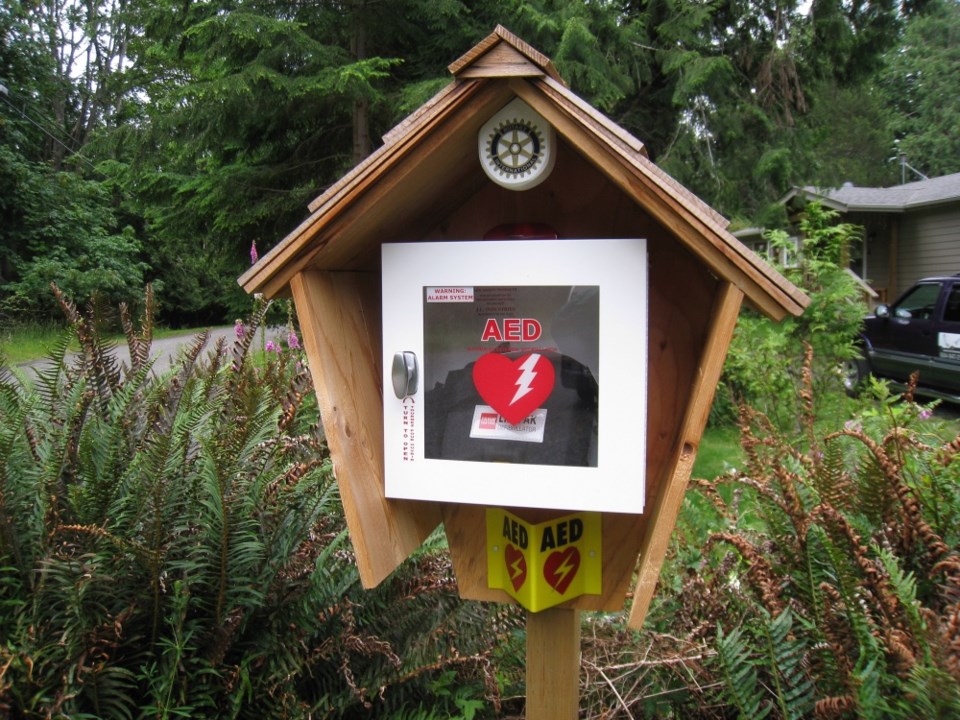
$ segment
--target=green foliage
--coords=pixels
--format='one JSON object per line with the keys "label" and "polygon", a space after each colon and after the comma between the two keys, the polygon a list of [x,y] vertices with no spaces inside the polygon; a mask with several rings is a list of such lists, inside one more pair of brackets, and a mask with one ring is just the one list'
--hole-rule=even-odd
{"label": "green foliage", "polygon": [[[250,344],[267,308],[259,306],[232,347],[222,343],[204,355],[204,338],[187,348],[173,371],[158,377],[149,358],[152,299],[139,329],[122,313],[132,360],[129,368],[116,364],[94,313],[80,313],[60,294],[71,329],[33,379],[0,369],[0,709],[14,717],[350,717],[372,712],[405,712],[447,692],[446,706],[469,719],[500,700],[488,659],[499,634],[517,627],[516,612],[460,601],[438,537],[375,591],[363,591],[348,543],[332,471],[302,355],[288,349],[255,363]],[[69,361],[66,349],[74,337],[80,353]]]}
{"label": "green foliage", "polygon": [[[742,719],[767,717],[776,707],[778,717],[792,720],[807,717],[813,708],[814,684],[803,665],[810,649],[802,629],[794,628],[792,611],[787,608],[774,617],[762,609],[753,622],[732,630],[726,635],[718,625],[716,641],[717,659],[723,675],[723,690]],[[757,654],[757,648],[766,651]]]}
{"label": "green foliage", "polygon": [[53,172],[45,165],[27,160],[14,149],[0,142],[0,243],[6,250],[0,266],[0,312],[24,312],[35,318],[50,317],[56,312],[48,290],[50,282],[56,282],[66,291],[85,298],[96,293],[114,304],[135,299],[143,285],[145,265],[140,258],[141,246],[130,228],[120,230],[105,194],[99,185],[70,172]]}
{"label": "green foliage", "polygon": [[953,718],[960,713],[960,646],[957,641],[960,613],[959,438],[952,410],[943,421],[909,395],[893,397],[881,386],[844,419],[817,416],[811,373],[806,372],[807,384],[799,389],[801,428],[783,431],[756,409],[741,408],[742,456],[735,466],[711,480],[692,480],[644,630],[625,629],[622,616],[590,614],[583,625],[582,717],[711,718]]}
{"label": "green foliage", "polygon": [[[167,325],[226,322],[242,312],[245,300],[232,279],[246,269],[252,245],[262,254],[302,221],[307,203],[375,148],[378,138],[450,80],[446,66],[501,22],[551,58],[572,89],[640,138],[657,164],[726,215],[769,225],[778,211],[775,203],[792,185],[891,182],[894,141],[930,174],[950,167],[953,112],[940,112],[949,93],[949,28],[955,3],[909,2],[899,14],[891,0],[861,4],[822,2],[804,12],[797,1],[742,0],[696,3],[656,0],[587,3],[570,0],[408,0],[279,4],[254,0],[202,3],[124,1],[28,3],[17,0],[0,8],[0,79],[10,94],[0,96],[0,144],[39,185],[61,182],[58,171],[76,174],[80,186],[40,202],[25,180],[16,185],[3,180],[1,227],[12,228],[0,258],[0,283],[18,283],[5,292],[25,312],[35,313],[36,285],[51,275],[79,297],[88,290],[81,281],[106,258],[120,258],[100,289],[118,300],[143,278],[154,283]],[[65,208],[64,216],[102,213],[52,234],[42,209]],[[908,43],[895,51],[901,24],[909,20]],[[40,253],[26,247],[29,233],[43,234]]]}
{"label": "green foliage", "polygon": [[[716,632],[717,672],[723,676],[723,694],[744,718],[776,707],[775,717],[806,717],[815,709],[817,717],[949,717],[960,711],[960,678],[953,639],[960,547],[951,523],[959,503],[955,492],[941,497],[927,492],[925,486],[955,483],[957,442],[936,441],[940,429],[928,409],[907,400],[885,399],[880,405],[868,404],[839,430],[824,433],[813,428],[813,389],[809,383],[801,393],[806,409],[802,438],[778,431],[761,413],[744,410],[742,426],[746,459],[743,469],[700,485],[726,520],[707,547],[730,547],[731,554],[704,556],[699,583],[686,583],[700,604],[705,593],[718,611],[743,618],[730,633]],[[725,501],[722,486],[735,486],[750,499],[738,507]]]}
{"label": "green foliage", "polygon": [[721,627],[718,627],[717,634],[718,661],[723,670],[724,688],[737,710],[739,718],[765,718],[769,713],[772,706],[766,701],[758,679],[756,663],[750,656],[750,650],[742,640],[740,630],[736,629],[725,635]]}
{"label": "green foliage", "polygon": [[539,0],[534,2],[512,2],[503,4],[512,10],[511,17],[503,24],[549,54],[561,75],[573,89],[603,111],[610,112],[638,90],[638,78],[636,74],[644,64],[636,48],[629,45],[630,31],[629,26],[621,24],[622,19],[601,4],[576,2],[564,0]]}
{"label": "green foliage", "polygon": [[887,54],[888,68],[880,77],[880,90],[887,103],[890,124],[897,140],[898,150],[905,155],[909,163],[931,177],[957,172],[960,153],[960,82],[956,72],[960,59],[960,6],[952,0],[930,2],[925,12],[907,22],[902,45]]}
{"label": "green foliage", "polygon": [[309,202],[373,149],[375,139],[428,98],[428,92],[450,81],[444,67],[478,39],[482,3],[469,12],[461,2],[412,0],[387,3],[306,3],[287,5],[252,0],[239,3],[133,3],[130,18],[144,32],[130,42],[134,76],[145,101],[139,122],[110,133],[97,147],[112,160],[102,165],[126,200],[123,208],[144,220],[144,244],[162,286],[158,294],[166,317],[181,322],[224,322],[240,313],[245,300],[233,280],[249,266],[250,248],[255,244],[261,255],[301,222]]}
{"label": "green foliage", "polygon": [[836,213],[815,203],[807,206],[800,224],[802,244],[799,253],[783,231],[771,231],[766,237],[778,255],[783,251],[796,261],[781,269],[790,280],[809,295],[811,303],[802,316],[774,323],[754,313],[744,313],[739,320],[725,368],[725,377],[735,396],[760,409],[782,426],[796,424],[800,409],[797,390],[803,383],[801,372],[806,354],[812,350],[813,363],[811,367],[816,395],[830,401],[833,396],[843,391],[840,371],[843,361],[854,356],[857,333],[866,309],[854,277],[845,269],[847,248],[861,230],[847,223],[831,225]]}

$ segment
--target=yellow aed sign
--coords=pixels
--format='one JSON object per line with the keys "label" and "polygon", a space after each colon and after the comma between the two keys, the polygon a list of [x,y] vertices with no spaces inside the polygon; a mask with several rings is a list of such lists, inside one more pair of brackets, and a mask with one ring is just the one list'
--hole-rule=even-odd
{"label": "yellow aed sign", "polygon": [[526,609],[534,612],[548,608],[584,594],[602,594],[601,514],[596,512],[575,513],[538,524],[529,523],[503,509],[489,507],[486,511],[488,586],[506,591]]}

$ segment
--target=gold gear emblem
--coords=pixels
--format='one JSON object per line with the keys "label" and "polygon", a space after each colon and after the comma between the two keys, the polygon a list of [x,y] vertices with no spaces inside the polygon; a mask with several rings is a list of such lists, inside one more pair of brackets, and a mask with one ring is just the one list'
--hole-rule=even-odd
{"label": "gold gear emblem", "polygon": [[548,122],[521,99],[515,98],[487,121],[480,130],[477,137],[479,156],[483,170],[492,181],[506,188],[519,191],[531,188],[542,182],[551,173],[555,157],[555,132]]}
{"label": "gold gear emblem", "polygon": [[524,177],[533,172],[543,161],[542,149],[544,142],[543,133],[530,121],[514,118],[501,122],[488,139],[488,149],[490,165],[499,174],[506,177]]}

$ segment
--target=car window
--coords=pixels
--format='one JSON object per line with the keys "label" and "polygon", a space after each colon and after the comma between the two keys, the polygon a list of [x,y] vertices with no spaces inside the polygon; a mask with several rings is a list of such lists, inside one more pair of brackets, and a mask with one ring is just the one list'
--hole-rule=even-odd
{"label": "car window", "polygon": [[955,283],[951,289],[944,312],[944,321],[949,322],[960,322],[960,283]]}
{"label": "car window", "polygon": [[940,290],[940,284],[919,284],[896,303],[893,309],[893,316],[901,318],[928,319],[932,316]]}

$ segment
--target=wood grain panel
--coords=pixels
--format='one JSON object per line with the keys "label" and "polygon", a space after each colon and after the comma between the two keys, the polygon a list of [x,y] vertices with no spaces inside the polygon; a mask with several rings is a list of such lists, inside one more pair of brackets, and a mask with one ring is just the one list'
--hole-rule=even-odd
{"label": "wood grain panel", "polygon": [[439,507],[435,504],[385,499],[383,487],[384,466],[380,334],[379,275],[310,271],[293,276],[291,285],[320,408],[320,412],[363,585],[369,588],[377,585],[414,551],[440,522]]}

